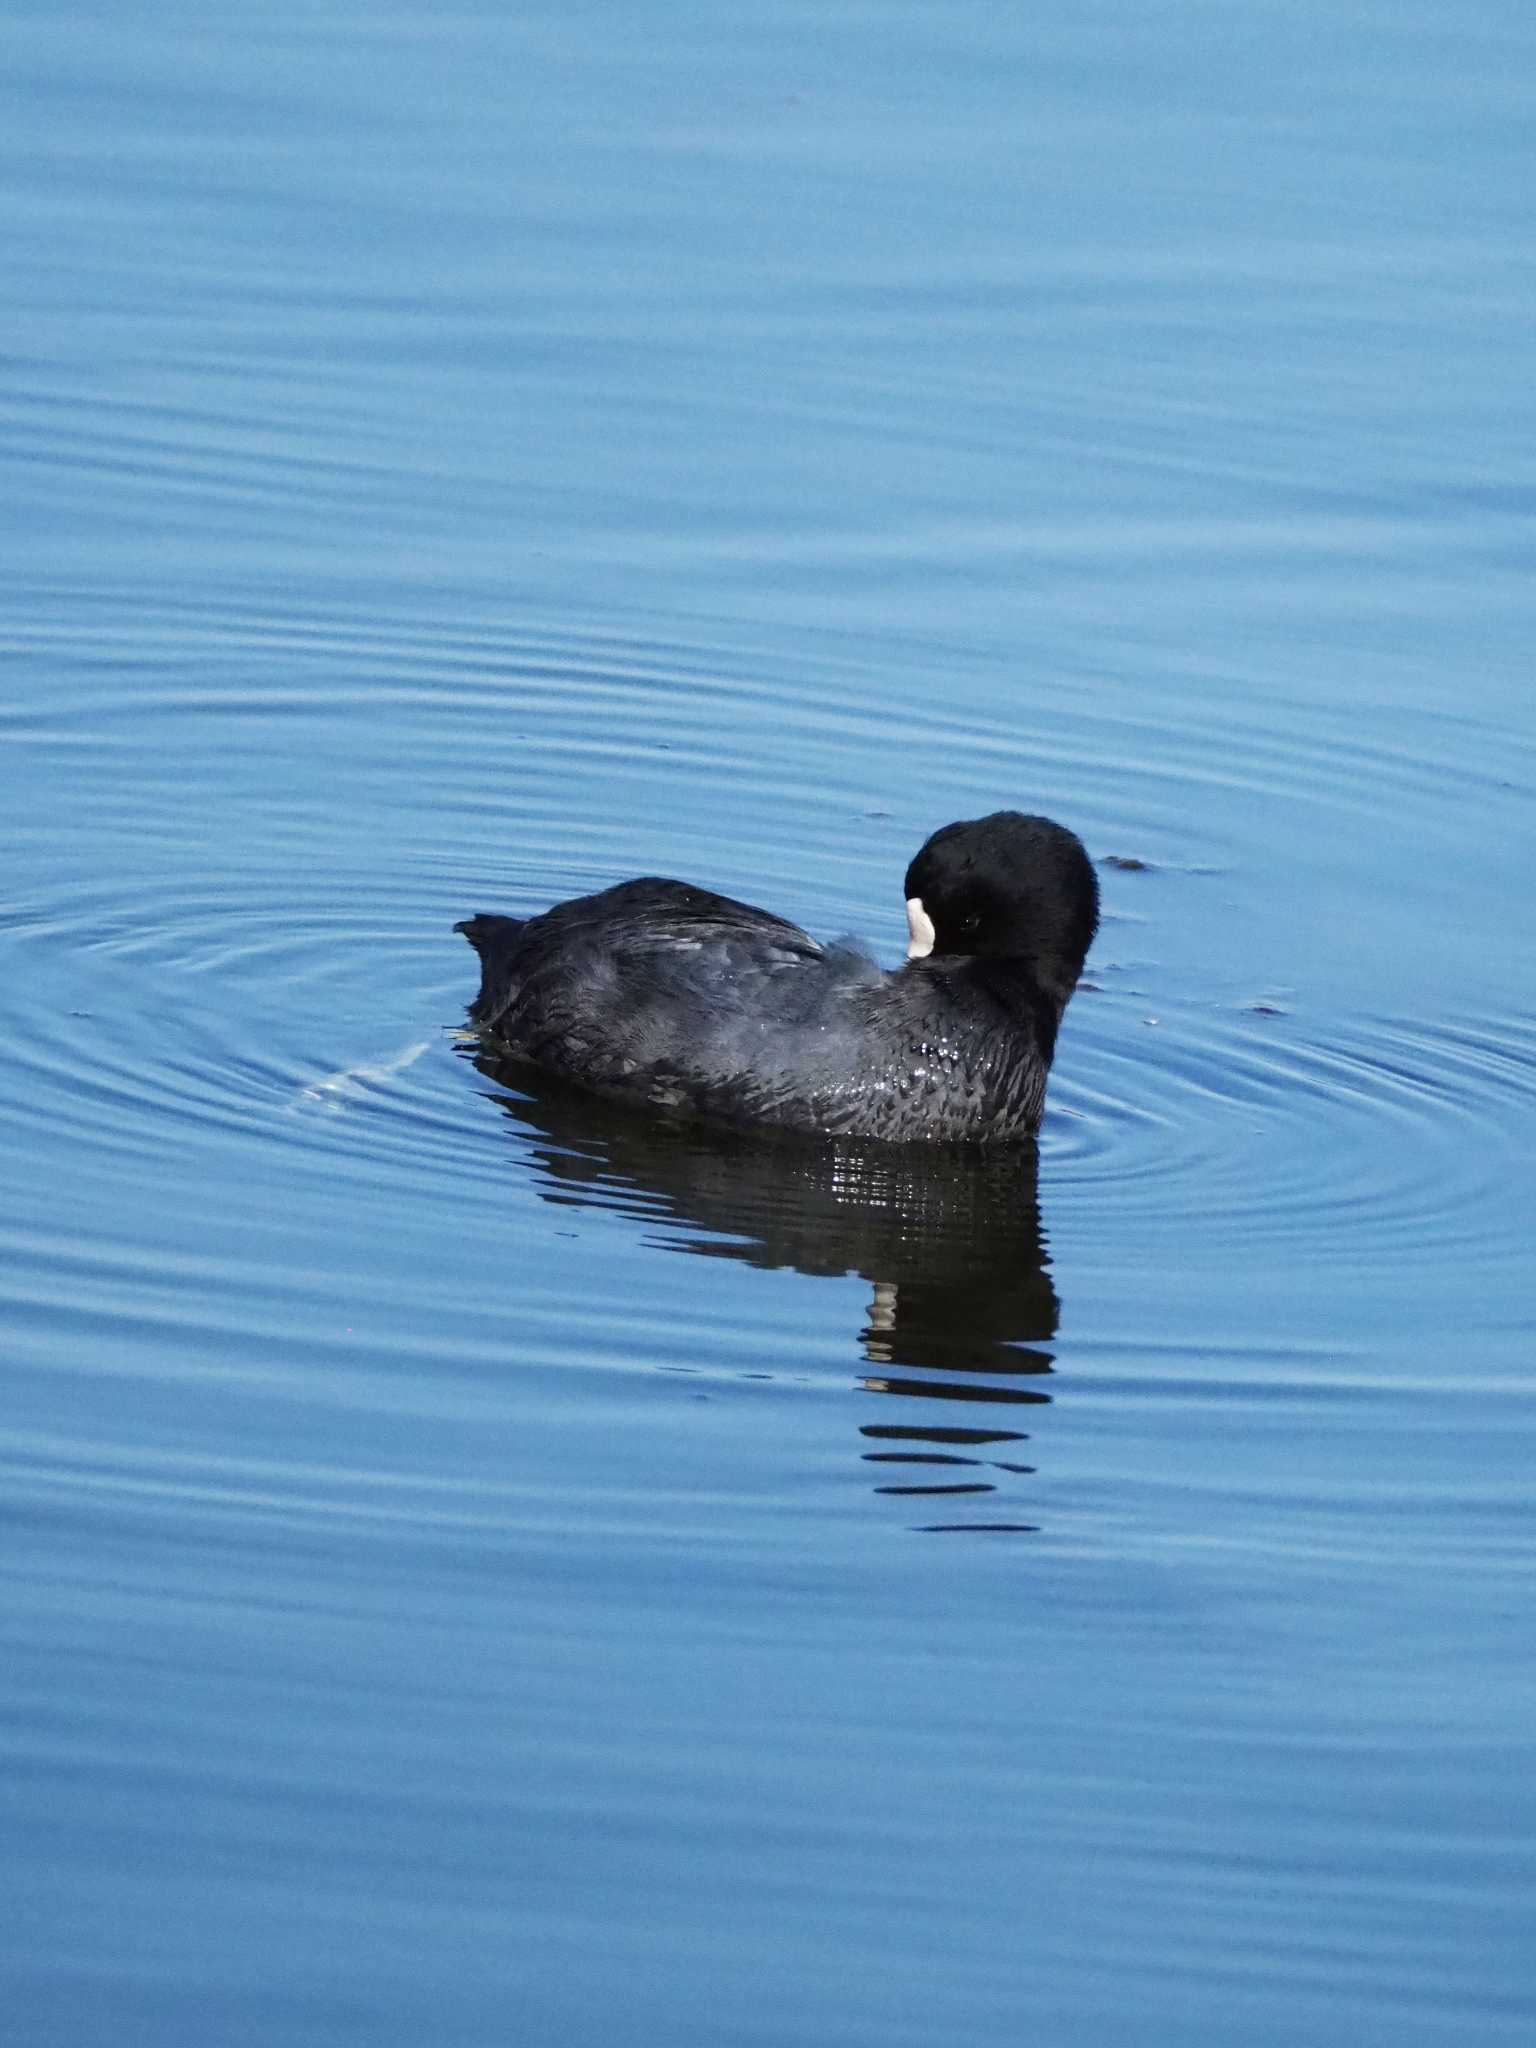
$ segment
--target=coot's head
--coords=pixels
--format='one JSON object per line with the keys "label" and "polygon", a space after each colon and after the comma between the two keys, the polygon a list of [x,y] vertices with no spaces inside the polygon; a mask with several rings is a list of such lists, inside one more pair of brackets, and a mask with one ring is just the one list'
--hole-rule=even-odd
{"label": "coot's head", "polygon": [[968,956],[1027,962],[1041,982],[1065,1004],[1079,976],[1098,922],[1098,885],[1095,870],[1075,834],[1046,818],[1002,810],[978,820],[953,823],[932,834],[909,866],[904,882],[911,936],[908,958]]}

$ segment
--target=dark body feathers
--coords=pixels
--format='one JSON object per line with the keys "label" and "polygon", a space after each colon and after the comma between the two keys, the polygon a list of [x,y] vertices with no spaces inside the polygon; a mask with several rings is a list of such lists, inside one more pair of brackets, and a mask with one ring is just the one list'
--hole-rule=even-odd
{"label": "dark body feathers", "polygon": [[[1047,821],[1005,813],[935,835],[908,870],[908,896],[932,900],[933,953],[889,974],[852,945],[823,946],[798,927],[763,910],[672,880],[641,878],[565,903],[527,921],[481,913],[459,925],[481,957],[482,986],[469,1014],[488,1047],[611,1095],[718,1122],[897,1140],[985,1142],[1027,1137],[1038,1125],[1057,1028],[1097,918],[1093,870],[1075,837]],[[1024,902],[1028,930],[1011,918]]]}

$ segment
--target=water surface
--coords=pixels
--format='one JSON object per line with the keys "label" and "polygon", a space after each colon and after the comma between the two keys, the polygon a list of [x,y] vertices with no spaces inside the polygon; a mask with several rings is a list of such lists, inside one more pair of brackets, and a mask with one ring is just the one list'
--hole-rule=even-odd
{"label": "water surface", "polygon": [[[986,2042],[1525,2043],[1532,2028],[1531,1301],[1536,1012],[1530,965],[1535,324],[1528,111],[1536,32],[1516,7],[1103,5],[1006,16],[970,6],[624,10],[12,8],[0,173],[9,262],[0,422],[0,756],[5,1579],[0,1597],[5,2009],[29,2043],[227,2043]],[[934,825],[1009,803],[1063,817],[1100,860],[1107,916],[1063,1033],[1039,1154],[972,1162],[669,1131],[476,1063],[456,1031],[476,972],[451,923],[648,872],[677,873],[899,956],[904,865]]]}

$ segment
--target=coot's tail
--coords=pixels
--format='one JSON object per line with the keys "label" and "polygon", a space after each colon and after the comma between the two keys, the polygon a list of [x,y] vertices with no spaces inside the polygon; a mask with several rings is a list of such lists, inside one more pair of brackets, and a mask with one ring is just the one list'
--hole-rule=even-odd
{"label": "coot's tail", "polygon": [[513,956],[526,920],[492,913],[479,913],[456,924],[453,930],[463,934],[474,948],[481,962],[482,981],[479,993],[469,1008],[471,1018],[478,1024],[489,1026],[507,1005],[513,990]]}

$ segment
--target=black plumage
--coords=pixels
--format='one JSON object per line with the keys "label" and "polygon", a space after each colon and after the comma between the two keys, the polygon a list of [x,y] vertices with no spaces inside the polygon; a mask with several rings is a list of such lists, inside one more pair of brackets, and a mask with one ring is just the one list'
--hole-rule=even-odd
{"label": "black plumage", "polygon": [[1093,867],[1075,835],[1046,819],[1004,811],[935,832],[907,869],[906,888],[916,950],[932,933],[931,951],[890,973],[852,944],[825,945],[770,912],[672,880],[645,877],[567,902],[527,921],[482,913],[458,925],[481,957],[482,986],[469,1015],[489,1048],[613,1096],[716,1122],[903,1141],[994,1142],[1025,1138],[1038,1127],[1057,1029],[1097,925],[1098,893]]}

